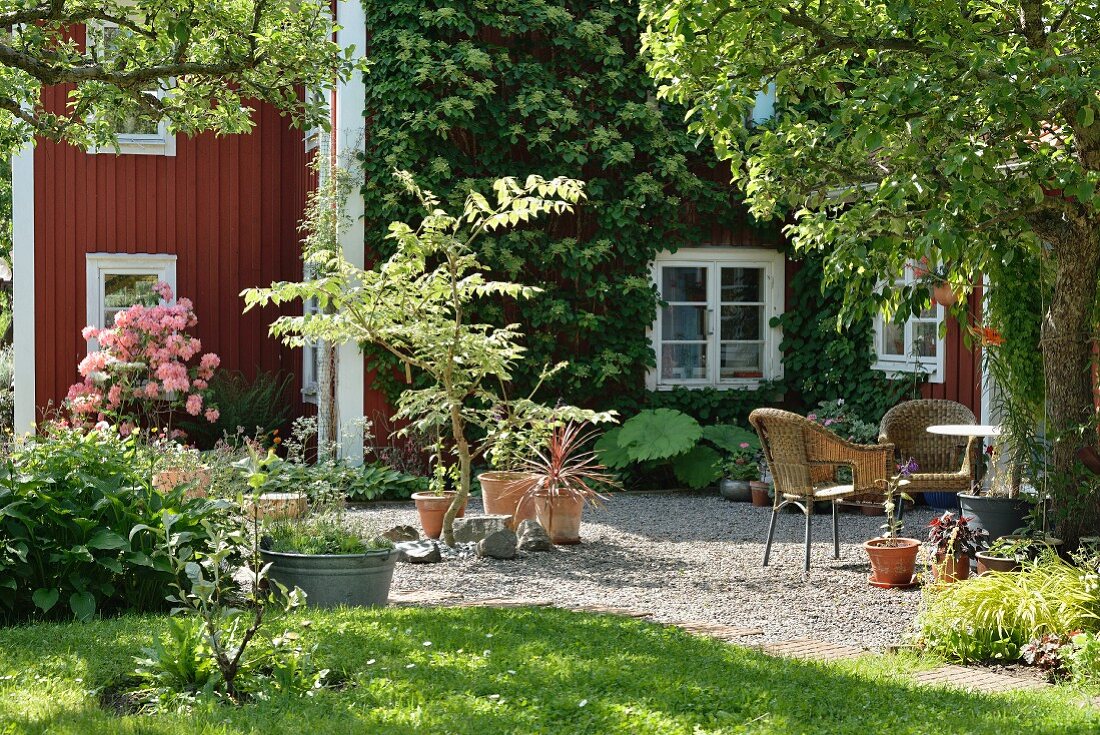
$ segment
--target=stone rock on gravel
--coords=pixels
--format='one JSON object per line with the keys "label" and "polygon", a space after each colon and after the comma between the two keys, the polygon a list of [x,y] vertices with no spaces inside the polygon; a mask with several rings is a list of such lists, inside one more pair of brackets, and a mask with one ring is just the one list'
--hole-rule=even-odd
{"label": "stone rock on gravel", "polygon": [[515,557],[517,552],[517,538],[515,533],[508,529],[504,529],[490,534],[477,543],[477,553],[479,557],[489,557],[499,559],[511,559]]}
{"label": "stone rock on gravel", "polygon": [[454,522],[454,536],[456,543],[463,542],[478,542],[492,534],[507,529],[507,524],[511,517],[507,515],[472,515],[462,518],[456,518]]}
{"label": "stone rock on gravel", "polygon": [[522,521],[517,530],[518,541],[517,546],[518,551],[554,551],[554,546],[548,534],[542,526],[536,521],[529,519]]}
{"label": "stone rock on gravel", "polygon": [[394,548],[398,553],[397,561],[414,564],[430,564],[442,562],[442,556],[438,541],[431,539],[396,543]]}
{"label": "stone rock on gravel", "polygon": [[408,525],[397,525],[380,534],[383,538],[388,539],[396,544],[397,543],[415,541],[420,541],[420,536],[418,530],[412,526]]}

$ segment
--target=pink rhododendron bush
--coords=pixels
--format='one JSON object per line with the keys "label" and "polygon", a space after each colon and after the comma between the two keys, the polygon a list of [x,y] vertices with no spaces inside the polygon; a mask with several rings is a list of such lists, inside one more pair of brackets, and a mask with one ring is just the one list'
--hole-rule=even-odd
{"label": "pink rhododendron bush", "polygon": [[78,370],[83,380],[69,387],[66,404],[74,423],[89,426],[104,422],[117,425],[123,434],[140,425],[152,426],[171,433],[172,416],[182,411],[214,423],[219,417],[218,408],[208,402],[209,383],[221,359],[214,353],[205,353],[194,363],[202,348],[200,340],[187,333],[197,322],[191,300],[181,297],[173,303],[172,287],[160,281],[152,289],[162,302],[154,306],[136,305],[118,313],[113,327],[98,329],[92,326],[85,327],[81,335],[89,342],[95,341],[98,347],[79,363]]}

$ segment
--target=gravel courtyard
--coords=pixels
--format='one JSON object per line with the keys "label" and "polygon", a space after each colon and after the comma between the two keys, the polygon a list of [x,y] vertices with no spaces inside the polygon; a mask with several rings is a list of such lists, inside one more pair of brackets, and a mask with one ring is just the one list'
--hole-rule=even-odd
{"label": "gravel courtyard", "polygon": [[[585,510],[581,546],[559,547],[556,552],[524,554],[513,560],[473,559],[429,565],[398,564],[393,581],[393,592],[445,592],[469,598],[508,597],[543,598],[564,604],[596,604],[651,612],[655,620],[706,622],[764,629],[765,635],[753,637],[754,642],[807,637],[877,649],[898,641],[918,611],[920,590],[880,590],[868,586],[869,565],[860,543],[877,535],[884,518],[843,512],[840,519],[841,559],[831,559],[831,515],[814,515],[811,572],[804,578],[802,571],[803,515],[781,514],[769,567],[761,567],[770,509],[726,501],[716,495],[647,494],[618,494],[600,511]],[[409,505],[388,504],[349,511],[349,520],[375,533],[397,524],[419,526],[416,511]],[[933,512],[921,507],[906,514],[907,535],[920,537]],[[472,498],[468,512],[480,513],[480,501]]]}

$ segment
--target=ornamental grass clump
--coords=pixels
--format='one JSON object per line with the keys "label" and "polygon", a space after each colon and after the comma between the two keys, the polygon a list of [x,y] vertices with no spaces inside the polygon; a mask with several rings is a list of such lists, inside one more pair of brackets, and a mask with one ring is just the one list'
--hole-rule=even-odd
{"label": "ornamental grass clump", "polygon": [[1013,660],[1019,657],[1023,646],[1048,634],[1064,636],[1080,631],[1096,633],[1100,628],[1100,577],[1094,570],[1067,563],[1051,551],[1044,551],[1037,561],[1025,563],[1019,572],[992,572],[948,585],[933,586],[926,589],[921,611],[916,622],[918,642],[928,649],[949,659],[961,662],[992,659]]}

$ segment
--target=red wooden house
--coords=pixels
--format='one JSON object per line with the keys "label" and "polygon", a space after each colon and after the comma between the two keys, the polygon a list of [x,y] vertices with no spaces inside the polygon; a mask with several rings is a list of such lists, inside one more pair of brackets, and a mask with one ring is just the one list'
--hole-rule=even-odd
{"label": "red wooden house", "polygon": [[[344,453],[353,457],[363,452],[353,421],[387,409],[354,345],[338,348],[331,396],[318,395],[315,356],[284,348],[266,334],[272,311],[242,312],[242,289],[303,277],[297,228],[311,181],[308,159],[319,138],[294,130],[272,109],[259,105],[250,135],[175,137],[163,128],[121,130],[119,150],[91,151],[41,140],[13,160],[15,273],[16,427],[25,431],[51,407],[59,406],[88,347],[79,334],[86,324],[104,325],[123,306],[135,283],[165,280],[195,303],[203,348],[222,355],[224,368],[253,374],[259,369],[293,374],[296,413],[309,411],[308,403],[332,400],[345,438]],[[781,335],[768,322],[791,302],[787,279],[795,265],[784,260],[777,243],[733,240],[704,243],[658,257],[651,271],[667,305],[654,314],[653,323],[637,325],[650,333],[659,366],[646,377],[649,389],[702,386],[736,389],[782,375]],[[982,374],[974,354],[964,346],[956,323],[949,322],[945,339],[938,336],[942,307],[900,327],[878,324],[876,340],[880,368],[891,371],[920,370],[929,374],[925,395],[958,400],[982,414]],[[330,156],[340,160],[359,145],[363,135],[364,82],[358,74],[338,88],[333,100]],[[359,0],[337,1],[340,43],[366,49],[367,30]],[[364,258],[363,201],[354,194],[346,205],[355,224],[341,234],[344,256],[361,265]],[[56,86],[45,91],[46,107],[61,109],[69,89]]]}

